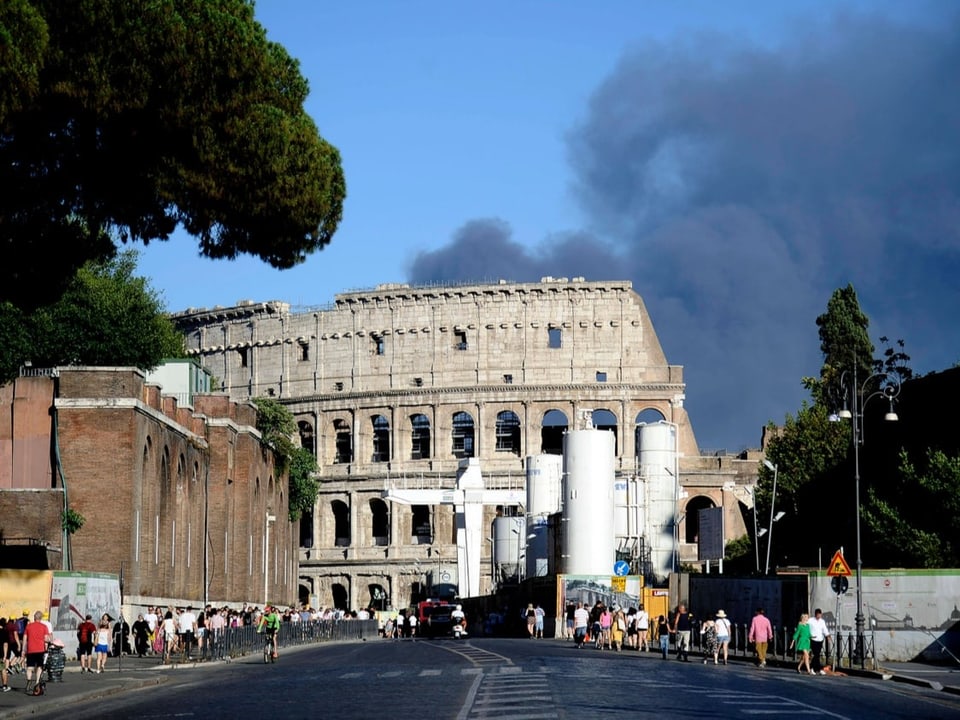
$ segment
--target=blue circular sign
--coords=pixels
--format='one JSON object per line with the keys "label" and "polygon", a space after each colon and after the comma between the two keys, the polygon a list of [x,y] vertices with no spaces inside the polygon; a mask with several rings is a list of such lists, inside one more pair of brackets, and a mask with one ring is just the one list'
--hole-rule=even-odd
{"label": "blue circular sign", "polygon": [[613,571],[614,575],[619,577],[628,575],[630,567],[628,562],[622,560],[618,561],[614,564]]}

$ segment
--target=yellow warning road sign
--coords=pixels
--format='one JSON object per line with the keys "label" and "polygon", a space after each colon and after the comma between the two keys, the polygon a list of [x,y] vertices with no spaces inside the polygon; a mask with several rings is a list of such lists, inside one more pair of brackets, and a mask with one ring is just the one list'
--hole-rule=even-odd
{"label": "yellow warning road sign", "polygon": [[611,576],[611,590],[614,592],[626,592],[626,577],[620,576]]}
{"label": "yellow warning road sign", "polygon": [[848,565],[841,552],[838,550],[834,555],[828,567],[827,575],[833,577],[849,577],[852,573],[849,565]]}

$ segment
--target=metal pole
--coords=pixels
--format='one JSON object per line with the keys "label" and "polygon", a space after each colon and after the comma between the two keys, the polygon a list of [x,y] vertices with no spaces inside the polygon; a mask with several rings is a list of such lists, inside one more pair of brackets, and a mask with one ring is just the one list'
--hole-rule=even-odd
{"label": "metal pole", "polygon": [[774,474],[770,514],[770,521],[768,529],[768,538],[765,568],[765,575],[769,574],[770,556],[772,541],[772,530],[774,522],[774,515],[776,492],[778,469],[778,465],[773,465]]}
{"label": "metal pole", "polygon": [[853,374],[854,378],[852,391],[853,399],[853,437],[855,466],[856,522],[856,579],[857,587],[856,592],[857,612],[855,617],[856,645],[856,651],[860,660],[861,669],[865,669],[864,636],[865,620],[863,612],[862,597],[862,570],[859,486],[860,482],[859,461],[859,449],[863,418],[862,413],[863,407],[862,400],[859,396],[859,388],[857,382],[857,369],[855,361]]}
{"label": "metal pole", "polygon": [[754,537],[756,564],[756,571],[759,575],[759,538],[757,534],[758,530],[757,525],[757,511],[755,494],[756,496],[756,487],[755,485],[752,492],[753,498],[753,511]]}

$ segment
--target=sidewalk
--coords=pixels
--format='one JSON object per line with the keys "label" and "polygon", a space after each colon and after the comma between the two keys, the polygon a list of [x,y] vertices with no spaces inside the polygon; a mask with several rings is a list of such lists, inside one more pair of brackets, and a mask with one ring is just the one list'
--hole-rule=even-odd
{"label": "sidewalk", "polygon": [[108,658],[106,670],[101,674],[81,673],[79,663],[76,659],[68,659],[61,682],[48,682],[44,696],[25,695],[26,675],[10,673],[9,684],[12,691],[0,694],[0,717],[6,719],[28,717],[39,711],[46,713],[70,706],[77,702],[94,699],[133,689],[159,685],[165,682],[170,672],[197,672],[206,667],[221,665],[224,661],[193,662],[175,665],[162,665],[158,656],[148,656],[141,659],[136,656],[125,656],[121,658]]}

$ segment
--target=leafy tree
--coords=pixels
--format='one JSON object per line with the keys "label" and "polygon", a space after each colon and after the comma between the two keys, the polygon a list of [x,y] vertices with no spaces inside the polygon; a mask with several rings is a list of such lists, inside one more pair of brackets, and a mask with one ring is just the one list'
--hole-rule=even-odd
{"label": "leafy tree", "polygon": [[850,385],[852,378],[843,378],[843,372],[852,372],[856,364],[856,373],[861,383],[876,371],[873,357],[874,347],[868,336],[869,319],[861,309],[854,287],[849,284],[844,288],[835,290],[828,302],[827,310],[815,320],[819,329],[820,347],[824,359],[819,380],[807,378],[803,382],[811,390],[815,402],[824,405],[829,409],[837,409],[843,406],[844,394],[841,386],[844,379]]}
{"label": "leafy tree", "polygon": [[121,242],[166,240],[179,225],[197,238],[202,256],[231,259],[249,253],[280,269],[294,266],[330,241],[341,219],[345,184],[338,151],[321,137],[303,107],[309,89],[296,61],[254,21],[253,0],[164,0],[63,2],[59,0],[5,0],[0,6],[0,175],[0,230],[6,248],[19,256],[0,271],[0,299],[28,311],[53,302],[87,260],[108,260]]}
{"label": "leafy tree", "polygon": [[289,472],[289,519],[295,521],[310,513],[315,505],[319,489],[319,484],[314,475],[317,469],[316,461],[312,453],[301,447],[296,449],[290,463]]}
{"label": "leafy tree", "polygon": [[884,557],[890,565],[910,567],[956,567],[960,560],[960,544],[956,541],[960,536],[960,457],[950,456],[939,450],[928,450],[919,466],[912,462],[907,451],[900,452],[899,481],[882,487],[869,486],[867,499],[862,509],[862,518],[866,527],[870,530],[876,552]]}
{"label": "leafy tree", "polygon": [[[767,459],[777,466],[777,491],[774,510],[786,512],[773,531],[774,543],[771,548],[771,565],[816,565],[818,546],[843,545],[851,530],[848,526],[818,522],[828,498],[849,496],[851,507],[854,499],[852,476],[846,469],[851,445],[851,429],[849,423],[830,421],[831,412],[822,405],[804,403],[795,416],[787,415],[782,429],[770,428],[775,434],[766,451]],[[761,470],[756,497],[758,520],[770,517],[773,473],[764,466]],[[813,526],[817,530],[814,536],[810,531]]]}
{"label": "leafy tree", "polygon": [[135,276],[137,252],[129,250],[108,261],[87,263],[75,276],[58,301],[27,314],[6,302],[0,319],[0,382],[7,382],[18,375],[20,367],[28,360],[35,366],[48,367],[67,365],[118,365],[154,369],[164,358],[184,357],[184,339],[166,315],[160,296],[149,286],[145,278]]}
{"label": "leafy tree", "polygon": [[316,462],[313,456],[305,449],[296,445],[292,439],[297,435],[296,423],[290,411],[276,399],[260,397],[252,400],[257,407],[257,427],[263,438],[273,449],[277,471],[281,474],[289,470],[288,512],[290,520],[297,520],[314,506],[319,486],[312,476],[316,469]]}
{"label": "leafy tree", "polygon": [[137,251],[129,250],[106,262],[91,262],[80,269],[60,299],[52,305],[36,310],[28,320],[34,340],[29,357],[35,365],[46,367],[62,365],[127,365],[153,370],[165,358],[184,357],[184,339],[166,315],[160,295],[150,288],[146,279],[135,276]]}

